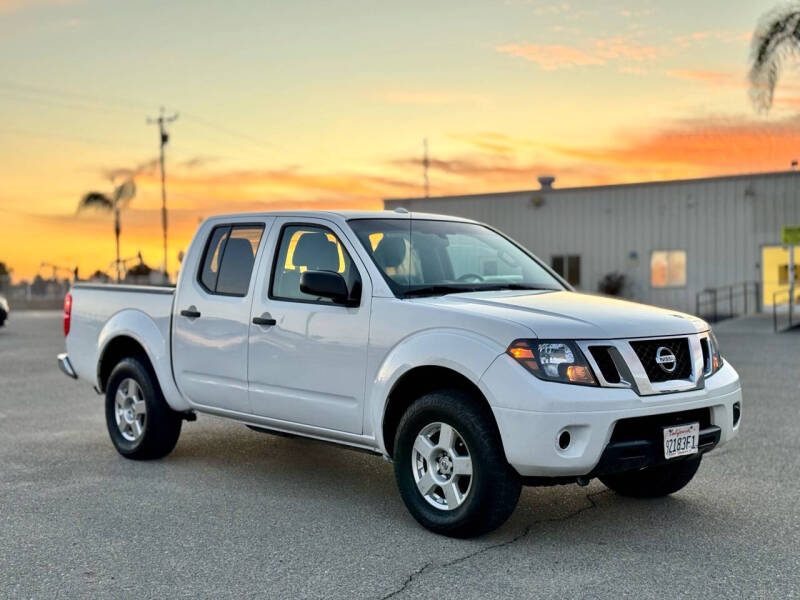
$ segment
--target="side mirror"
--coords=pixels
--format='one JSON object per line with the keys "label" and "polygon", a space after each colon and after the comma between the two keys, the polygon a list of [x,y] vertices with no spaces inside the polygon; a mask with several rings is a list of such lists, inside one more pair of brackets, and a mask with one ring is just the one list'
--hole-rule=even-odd
{"label": "side mirror", "polygon": [[[319,271],[307,270],[301,274],[299,285],[301,292],[314,296],[328,298],[338,304],[349,305],[353,305],[349,293],[346,282],[340,274],[330,271]],[[354,299],[357,305],[358,299]]]}

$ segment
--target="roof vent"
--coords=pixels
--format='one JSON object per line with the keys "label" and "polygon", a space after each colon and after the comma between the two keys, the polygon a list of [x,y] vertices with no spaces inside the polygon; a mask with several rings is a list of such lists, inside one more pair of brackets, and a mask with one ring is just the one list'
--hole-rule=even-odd
{"label": "roof vent", "polygon": [[555,181],[555,177],[550,175],[543,175],[538,177],[538,181],[541,187],[541,190],[552,190],[554,181]]}

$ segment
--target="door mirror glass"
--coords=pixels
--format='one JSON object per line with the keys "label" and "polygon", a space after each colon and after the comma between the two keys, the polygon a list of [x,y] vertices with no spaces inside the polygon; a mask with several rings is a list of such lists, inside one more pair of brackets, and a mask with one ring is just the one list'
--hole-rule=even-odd
{"label": "door mirror glass", "polygon": [[338,273],[330,271],[306,271],[301,274],[299,285],[301,291],[306,294],[323,298],[327,298],[338,304],[349,304],[349,292],[344,278]]}

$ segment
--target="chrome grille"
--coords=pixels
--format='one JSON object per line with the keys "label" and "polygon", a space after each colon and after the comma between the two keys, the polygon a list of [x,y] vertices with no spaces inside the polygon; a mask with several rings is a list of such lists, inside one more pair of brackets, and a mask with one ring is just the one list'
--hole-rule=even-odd
{"label": "chrome grille", "polygon": [[[576,341],[594,372],[600,386],[616,388],[632,388],[640,397],[700,389],[704,387],[704,344],[708,343],[708,332],[665,337]],[[667,358],[667,349],[675,356],[675,370],[665,369],[656,361],[657,353],[662,346],[661,358]]]}
{"label": "chrome grille", "polygon": [[[630,343],[642,364],[651,383],[691,378],[692,372],[692,361],[687,338],[670,338],[668,339],[656,339],[636,341],[631,341]],[[657,361],[657,354],[660,348],[667,348],[675,356],[675,365],[673,370],[669,371],[662,367]]]}

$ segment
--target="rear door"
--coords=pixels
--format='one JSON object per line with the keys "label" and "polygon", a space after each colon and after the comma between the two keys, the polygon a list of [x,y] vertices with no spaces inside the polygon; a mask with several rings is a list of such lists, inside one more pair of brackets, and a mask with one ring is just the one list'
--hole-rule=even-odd
{"label": "rear door", "polygon": [[177,386],[193,404],[249,414],[250,406],[247,389],[247,372],[248,336],[256,266],[263,252],[264,241],[273,217],[243,222],[234,220],[216,224],[206,232],[205,242],[197,242],[184,263],[195,266],[193,271],[182,273],[178,287],[173,320],[173,364]]}
{"label": "rear door", "polygon": [[[253,303],[252,316],[260,321],[266,320],[273,324],[250,324],[249,380],[250,396],[254,414],[265,417],[338,431],[358,434],[362,432],[366,363],[372,288],[366,270],[343,233],[334,223],[323,219],[305,218],[301,220],[283,217],[276,220],[268,240],[271,256],[265,258],[266,269]],[[351,307],[338,305],[327,299],[308,296],[299,290],[300,275],[305,269],[337,271],[344,277],[349,289],[361,286],[360,305]]]}

